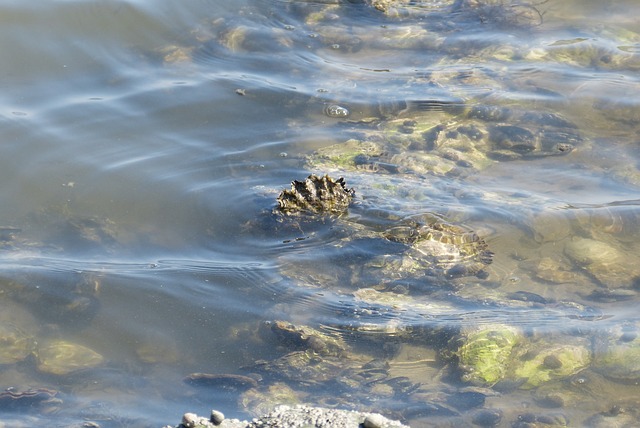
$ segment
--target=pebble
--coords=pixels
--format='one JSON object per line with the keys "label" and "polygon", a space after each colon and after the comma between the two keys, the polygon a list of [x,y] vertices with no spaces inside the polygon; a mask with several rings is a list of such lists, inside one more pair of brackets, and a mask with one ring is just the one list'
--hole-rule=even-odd
{"label": "pebble", "polygon": [[498,409],[483,409],[477,412],[476,412],[472,419],[472,424],[482,427],[494,427],[499,425],[502,419],[503,415],[502,411]]}
{"label": "pebble", "polygon": [[384,418],[380,415],[369,415],[365,417],[363,424],[364,428],[382,428],[384,424]]}
{"label": "pebble", "polygon": [[223,413],[219,411],[215,410],[212,410],[210,420],[213,424],[217,426],[221,424],[224,421],[225,417]]}
{"label": "pebble", "polygon": [[182,418],[182,424],[187,428],[191,428],[195,427],[196,424],[200,418],[194,413],[185,413]]}
{"label": "pebble", "polygon": [[558,356],[554,355],[549,355],[544,358],[543,363],[544,368],[552,370],[559,369],[562,367],[563,363],[561,359]]}
{"label": "pebble", "polygon": [[184,413],[182,420],[182,427],[186,428],[205,427],[212,427],[210,421],[205,418],[201,417],[194,413]]}

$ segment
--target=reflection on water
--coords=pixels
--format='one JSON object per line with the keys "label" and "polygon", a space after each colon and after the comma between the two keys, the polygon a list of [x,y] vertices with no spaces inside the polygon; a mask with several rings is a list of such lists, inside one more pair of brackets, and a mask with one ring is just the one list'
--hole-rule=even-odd
{"label": "reflection on water", "polygon": [[[0,99],[2,132],[0,231],[0,418],[17,425],[94,423],[100,426],[159,426],[178,419],[187,410],[205,413],[214,407],[233,417],[267,410],[276,401],[375,410],[417,426],[524,426],[528,423],[631,426],[638,418],[638,231],[639,33],[636,2],[362,1],[86,1],[32,5],[7,1],[0,6],[3,90]],[[356,194],[348,211],[339,216],[285,216],[273,210],[279,192],[312,172],[343,177]]]}

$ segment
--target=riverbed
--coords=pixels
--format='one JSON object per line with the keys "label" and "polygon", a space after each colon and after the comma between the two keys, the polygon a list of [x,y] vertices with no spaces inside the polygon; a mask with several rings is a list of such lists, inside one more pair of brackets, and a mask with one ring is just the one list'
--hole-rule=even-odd
{"label": "riverbed", "polygon": [[[206,415],[213,408],[243,420],[268,409],[270,396],[287,402],[377,412],[413,426],[508,426],[537,420],[579,426],[623,426],[638,419],[640,398],[639,325],[640,119],[640,8],[635,1],[504,1],[180,0],[89,0],[31,3],[0,1],[2,155],[0,159],[0,319],[5,350],[0,355],[0,419],[13,426],[72,426],[92,421],[101,427],[158,426],[177,421],[186,410]],[[464,231],[487,245],[477,269],[441,268],[442,257],[407,269],[407,260],[421,259],[407,240],[389,239],[389,229],[414,225]],[[355,194],[349,208],[338,215],[283,215],[276,206],[279,193],[312,174],[342,177]],[[473,376],[482,369],[462,363],[464,339],[481,330],[498,337],[506,330],[517,335],[512,353],[500,354],[498,376]],[[294,331],[309,327],[344,341],[345,350],[331,356],[303,343],[280,342],[269,336],[276,322],[290,323]],[[299,378],[274,363],[293,352],[311,353],[318,368],[330,361],[336,376]],[[369,361],[383,362],[382,378],[363,380],[362,368]],[[538,380],[529,365],[539,356],[551,379]],[[557,361],[570,345],[581,362]],[[401,267],[388,270],[387,259]]]}

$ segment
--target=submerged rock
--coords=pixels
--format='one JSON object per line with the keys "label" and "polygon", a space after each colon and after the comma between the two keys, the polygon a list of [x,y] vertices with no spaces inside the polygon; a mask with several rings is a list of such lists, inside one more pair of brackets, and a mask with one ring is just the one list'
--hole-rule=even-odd
{"label": "submerged rock", "polygon": [[607,288],[613,289],[620,288],[630,288],[633,284],[634,278],[640,277],[640,268],[635,261],[635,254],[629,254],[623,251],[612,243],[586,238],[575,237],[565,245],[564,252],[569,259],[595,279],[602,285]]}
{"label": "submerged rock", "polygon": [[[169,61],[188,55],[263,54],[302,46],[320,57],[346,55],[356,63],[379,50],[413,61],[417,51],[432,56],[434,67],[409,75],[391,70],[366,70],[389,73],[379,93],[367,98],[362,70],[350,75],[348,67],[322,68],[312,77],[304,67],[296,70],[320,89],[301,86],[290,92],[279,90],[277,95],[291,114],[290,130],[306,136],[307,127],[320,126],[332,140],[304,158],[300,168],[314,173],[281,192],[262,230],[272,238],[284,229],[288,235],[278,243],[273,255],[282,277],[283,295],[305,296],[322,293],[330,308],[330,320],[357,338],[367,336],[380,355],[392,355],[396,342],[422,341],[439,348],[449,337],[448,362],[460,379],[475,388],[519,388],[533,391],[551,384],[560,385],[595,362],[589,345],[567,337],[564,321],[593,317],[577,303],[556,301],[566,283],[577,288],[587,283],[604,289],[603,298],[626,295],[609,291],[629,287],[638,273],[623,249],[605,236],[620,230],[620,221],[597,222],[605,237],[577,222],[568,210],[548,210],[548,200],[538,206],[528,195],[496,194],[475,189],[468,177],[501,163],[555,156],[574,156],[589,143],[586,136],[571,120],[543,106],[557,106],[563,95],[535,84],[535,73],[517,73],[532,81],[524,84],[498,69],[510,70],[509,61],[533,62],[552,59],[562,65],[615,65],[619,58],[597,49],[581,54],[579,46],[594,45],[588,39],[546,44],[540,53],[509,41],[516,35],[500,33],[500,42],[467,36],[479,26],[524,28],[542,24],[544,1],[461,0],[449,1],[378,0],[288,2],[273,15],[287,23],[280,28],[271,21],[262,27],[249,12],[235,20],[222,18],[212,21],[209,35],[200,36],[194,50],[174,52]],[[310,390],[318,400],[359,401],[399,396],[413,387],[396,388],[386,381],[387,369],[370,367],[367,353],[352,349],[343,338],[319,327],[313,315],[300,316],[309,326],[280,321],[261,326],[276,350],[285,350],[277,357],[258,361],[249,367],[265,376],[241,394],[246,407],[270,409],[275,402],[302,403]],[[496,247],[503,246],[495,264],[487,218],[495,213],[515,228],[526,222],[533,250],[517,248],[512,255],[530,268],[532,281],[516,286],[522,275],[508,259],[509,232],[496,231]],[[610,341],[598,351],[595,364],[619,377],[635,378],[633,363],[628,371],[618,370],[620,354],[635,356],[632,339],[626,344]],[[473,327],[462,311],[475,311],[476,303],[505,312],[487,315],[492,324]],[[565,419],[526,413],[513,426],[566,425]],[[536,337],[536,319],[564,330],[546,341]],[[501,422],[501,412],[484,413],[476,420],[479,426]],[[449,335],[436,336],[433,319],[453,324]],[[261,94],[242,88],[243,101],[257,100]],[[284,302],[277,309],[288,315],[295,310]],[[364,18],[375,25],[356,25],[351,18]]]}
{"label": "submerged rock", "polygon": [[505,379],[512,363],[514,349],[523,339],[522,333],[513,327],[502,325],[490,325],[467,329],[453,340],[454,353],[458,362],[458,367],[461,372],[461,379],[472,384],[482,386],[492,386]]}
{"label": "submerged rock", "polygon": [[611,331],[600,334],[594,337],[594,370],[606,377],[620,383],[624,383],[637,384],[640,380],[640,337],[637,324],[626,324],[615,328]]}
{"label": "submerged rock", "polygon": [[488,325],[479,327],[463,329],[461,333],[450,340],[450,351],[453,355],[461,381],[480,386],[493,386],[497,384],[513,385],[523,389],[532,389],[552,381],[566,379],[588,367],[593,362],[588,340],[570,337],[547,342],[529,338],[516,328],[505,325]]}
{"label": "submerged rock", "polygon": [[21,412],[27,411],[35,409],[39,412],[45,414],[51,413],[57,411],[62,403],[62,401],[59,397],[59,391],[46,388],[32,388],[21,391],[9,390],[0,393],[0,411]]}
{"label": "submerged rock", "polygon": [[399,174],[412,174],[462,175],[489,167],[499,162],[542,157],[567,155],[583,143],[583,138],[572,123],[555,113],[538,112],[534,113],[519,109],[480,104],[468,107],[461,105],[457,112],[444,109],[435,112],[421,108],[419,103],[416,108],[405,111],[398,117],[393,116],[375,120],[371,123],[353,123],[353,138],[345,142],[319,149],[306,160],[313,169],[341,172],[354,171]]}
{"label": "submerged rock", "polygon": [[521,362],[515,369],[515,379],[526,379],[526,382],[521,387],[525,389],[533,388],[550,381],[567,378],[588,367],[592,360],[590,350],[586,343],[578,344],[564,344],[560,343],[545,346],[544,344],[537,343],[530,348],[535,349],[533,357],[529,352],[526,356],[529,358]]}
{"label": "submerged rock", "polygon": [[303,404],[303,394],[283,382],[274,382],[263,388],[254,388],[243,393],[239,399],[239,404],[242,409],[247,409],[253,415],[257,416],[267,414],[275,410],[278,406],[285,405],[293,406]]}
{"label": "submerged rock", "polygon": [[24,360],[35,351],[36,344],[35,339],[24,332],[20,328],[8,323],[2,323],[0,326],[0,366],[9,364],[13,364]]}
{"label": "submerged rock", "polygon": [[442,16],[442,11],[449,12],[455,12],[458,20],[476,21],[497,26],[526,28],[542,24],[544,11],[540,8],[542,4],[547,3],[543,0],[528,2],[519,2],[499,0],[443,0],[439,1],[423,0],[366,0],[366,3],[390,17],[403,18],[407,17],[428,19],[430,15]]}
{"label": "submerged rock", "polygon": [[100,306],[98,297],[102,279],[100,275],[88,272],[68,271],[61,270],[52,272],[27,272],[19,271],[15,273],[4,272],[5,280],[3,284],[4,292],[15,301],[23,304],[33,312],[36,317],[46,322],[52,322],[58,324],[67,324],[72,327],[78,329],[84,328],[96,315]]}
{"label": "submerged rock", "polygon": [[238,391],[244,391],[258,386],[257,381],[251,377],[234,374],[221,374],[199,373],[193,373],[184,378],[184,382],[189,385],[194,387]]}
{"label": "submerged rock", "polygon": [[[346,344],[340,332],[336,331],[323,332],[307,326],[297,326],[281,321],[275,321],[270,323],[260,325],[261,335],[267,343],[275,341],[279,346],[284,348],[284,354],[276,358],[268,360],[261,360],[242,368],[247,372],[258,373],[262,380],[260,384],[241,395],[240,402],[250,412],[270,410],[278,403],[305,403],[309,392],[313,392],[313,403],[329,403],[342,406],[359,408],[359,402],[368,401],[382,393],[401,394],[406,385],[400,385],[387,377],[388,365],[378,363],[368,352],[357,351]],[[265,331],[265,325],[271,326]]]}
{"label": "submerged rock", "polygon": [[262,323],[261,330],[267,329],[269,331],[262,334],[274,337],[277,343],[290,349],[305,350],[310,350],[321,355],[328,355],[339,356],[346,352],[348,346],[343,339],[337,334],[330,335],[308,326],[297,326],[284,321],[276,320],[277,321]]}
{"label": "submerged rock", "polygon": [[104,357],[91,349],[79,344],[67,341],[59,340],[55,340],[38,347],[38,361],[37,368],[42,373],[63,376],[81,370],[94,368],[100,366],[104,361]]}

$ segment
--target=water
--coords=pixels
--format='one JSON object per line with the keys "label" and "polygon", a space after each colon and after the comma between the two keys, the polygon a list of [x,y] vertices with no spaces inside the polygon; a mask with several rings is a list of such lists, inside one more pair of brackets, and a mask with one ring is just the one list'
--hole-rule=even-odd
{"label": "water", "polygon": [[[238,1],[62,1],[34,4],[1,1],[0,118],[3,130],[0,180],[2,326],[36,342],[36,352],[56,339],[82,345],[102,355],[102,365],[61,375],[47,374],[32,355],[2,361],[0,387],[15,393],[36,389],[51,391],[61,403],[30,402],[27,398],[0,400],[1,419],[12,423],[68,426],[91,420],[103,426],[156,426],[177,422],[184,411],[208,412],[213,406],[230,416],[248,417],[235,388],[195,388],[182,381],[189,373],[248,374],[257,360],[273,361],[287,351],[252,334],[262,322],[280,319],[342,334],[356,355],[387,359],[391,378],[405,376],[413,387],[387,386],[360,394],[333,386],[334,402],[321,390],[305,384],[307,403],[373,409],[418,426],[469,424],[485,409],[500,409],[500,427],[532,418],[562,415],[576,425],[634,422],[640,397],[634,363],[638,273],[638,168],[640,36],[636,1],[548,1],[531,8],[519,4],[452,11],[450,2],[410,2],[389,17],[361,2],[252,0]],[[580,137],[571,153],[558,156],[529,156],[507,161],[496,153],[489,163],[447,174],[429,172],[373,175],[360,171],[338,171],[356,191],[356,200],[343,224],[263,231],[279,191],[310,174],[304,156],[386,125],[401,102],[426,100],[432,103],[509,107],[513,111],[555,113],[574,124]],[[525,331],[530,338],[557,346],[572,335],[587,352],[605,356],[608,348],[627,351],[628,363],[595,363],[539,387],[497,386],[472,391],[435,354],[444,347],[425,332],[474,325],[509,325]],[[478,232],[495,256],[484,277],[437,279],[406,275],[394,282],[359,269],[381,253],[398,253],[400,246],[357,235],[350,223],[381,231],[398,217],[429,213]],[[359,290],[371,287],[394,294],[396,310],[381,302],[363,303]],[[438,124],[456,121],[456,110],[403,114]],[[351,110],[349,118],[329,118],[323,111],[333,103]],[[522,364],[534,357],[521,351]]]}

